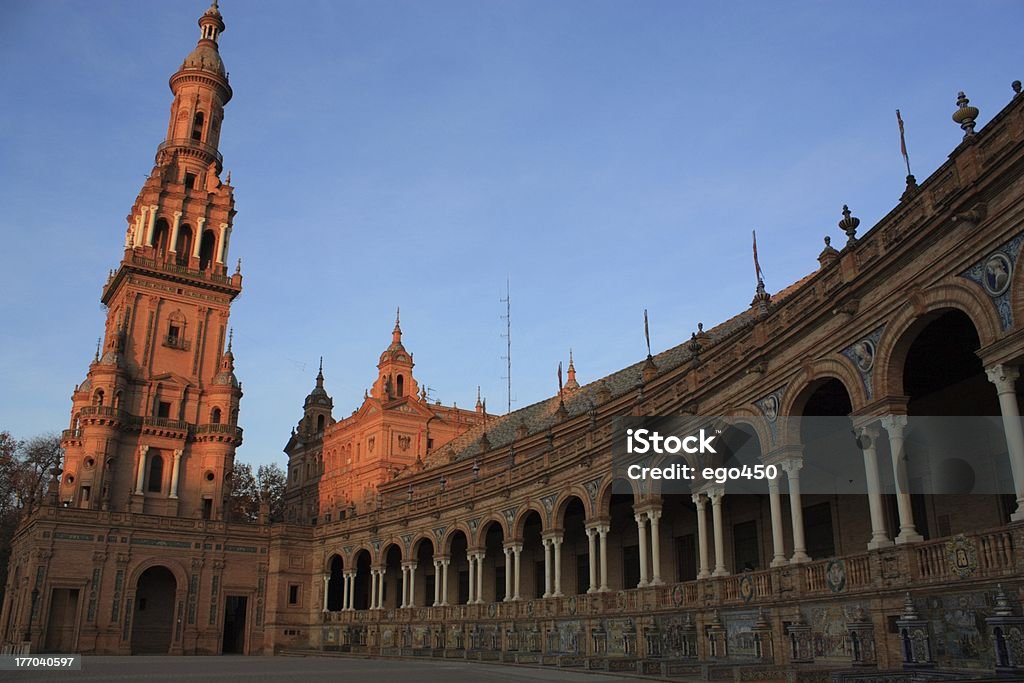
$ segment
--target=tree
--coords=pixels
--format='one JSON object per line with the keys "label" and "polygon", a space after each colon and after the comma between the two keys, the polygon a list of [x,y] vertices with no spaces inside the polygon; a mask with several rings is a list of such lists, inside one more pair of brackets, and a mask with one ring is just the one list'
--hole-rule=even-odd
{"label": "tree", "polygon": [[59,435],[50,433],[37,436],[25,442],[14,439],[8,431],[0,431],[0,605],[7,582],[7,573],[11,550],[11,544],[23,512],[43,504],[47,489],[51,481],[53,468],[59,467],[63,456]]}
{"label": "tree", "polygon": [[254,476],[251,465],[236,460],[229,484],[230,488],[228,507],[228,521],[255,523],[259,521],[261,503],[265,501],[269,504],[269,521],[281,521],[283,517],[283,500],[286,481],[286,475],[280,466],[275,463],[259,465]]}

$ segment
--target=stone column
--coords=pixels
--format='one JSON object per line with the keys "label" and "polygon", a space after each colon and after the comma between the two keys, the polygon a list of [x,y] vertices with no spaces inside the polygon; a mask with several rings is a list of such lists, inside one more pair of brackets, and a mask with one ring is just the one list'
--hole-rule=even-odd
{"label": "stone column", "polygon": [[148,246],[152,246],[155,224],[156,215],[158,207],[157,205],[151,205],[149,208],[149,213],[145,236],[144,245]]}
{"label": "stone column", "polygon": [[1019,376],[1019,368],[998,364],[985,369],[989,379],[996,387],[1000,406],[1017,504],[1016,511],[1011,514],[1011,521],[1024,521],[1024,430],[1021,423],[1019,405],[1017,400],[1015,383]]}
{"label": "stone column", "polygon": [[512,557],[512,547],[506,544],[503,549],[505,557],[505,588],[504,601],[507,602],[512,600],[512,574],[513,570]]}
{"label": "stone column", "polygon": [[791,512],[794,553],[791,559],[791,563],[799,563],[808,562],[811,558],[807,555],[802,512],[802,505],[800,493],[799,472],[802,466],[802,460],[798,458],[789,458],[781,462],[782,469],[786,472],[789,488],[789,495]]}
{"label": "stone column", "polygon": [[144,492],[144,485],[146,457],[149,447],[148,445],[140,445],[138,449],[138,459],[137,457],[138,468],[135,493],[141,496]]}
{"label": "stone column", "polygon": [[377,608],[377,592],[378,588],[377,575],[377,569],[371,568],[370,573],[371,594],[370,595],[369,609],[373,610]]}
{"label": "stone column", "polygon": [[328,609],[328,598],[330,575],[328,574],[324,574],[323,579],[323,598],[322,611],[327,613]]}
{"label": "stone column", "polygon": [[203,226],[206,220],[205,216],[196,218],[196,230],[193,248],[193,257],[198,259],[200,255],[200,249],[203,233]]}
{"label": "stone column", "polygon": [[561,547],[563,540],[563,535],[552,536],[553,569],[554,573],[552,597],[562,597],[563,593],[561,587],[561,568],[562,556]]}
{"label": "stone column", "polygon": [[408,568],[409,578],[409,583],[407,607],[415,607],[415,597],[416,575],[416,571],[418,567],[418,563],[415,561],[410,561]]}
{"label": "stone column", "polygon": [[148,211],[148,207],[142,206],[139,214],[136,218],[135,223],[132,246],[135,247],[143,245],[144,235],[144,227],[146,220],[146,214]]}
{"label": "stone column", "polygon": [[770,478],[768,482],[773,548],[773,558],[771,562],[772,567],[785,566],[788,562],[785,556],[784,545],[784,534],[782,512],[781,507],[780,484],[778,478]]}
{"label": "stone column", "polygon": [[711,574],[708,553],[706,506],[707,500],[703,493],[696,493],[691,496],[696,508],[699,557],[699,564],[698,579],[708,578]]}
{"label": "stone column", "polygon": [[646,517],[646,513],[642,512],[635,515],[638,530],[639,550],[639,560],[640,578],[637,587],[643,587],[648,585],[647,532]]}
{"label": "stone column", "polygon": [[441,605],[441,599],[440,601],[442,579],[441,570],[441,561],[436,559],[433,561],[434,569],[434,597],[433,606],[436,607]]}
{"label": "stone column", "polygon": [[477,563],[476,576],[477,580],[476,595],[476,603],[483,603],[484,601],[482,597],[483,587],[483,579],[484,563],[486,555],[484,551],[482,551],[477,553]]}
{"label": "stone column", "polygon": [[660,549],[659,522],[661,514],[661,510],[649,510],[647,514],[650,520],[652,572],[651,585],[662,585],[660,561]]}
{"label": "stone column", "polygon": [[220,231],[219,242],[217,252],[217,263],[223,264],[227,254],[227,245],[230,234],[230,229],[227,223],[220,223]]}
{"label": "stone column", "polygon": [[350,571],[345,571],[343,574],[343,603],[342,610],[351,610],[353,601],[352,597],[352,581],[353,577]]}
{"label": "stone column", "polygon": [[906,456],[903,445],[904,439],[904,432],[908,418],[904,415],[891,415],[883,417],[880,421],[883,428],[887,431],[889,439],[896,491],[898,512],[900,521],[900,530],[895,540],[897,544],[909,543],[922,541],[923,537],[918,533],[914,522],[906,466]]}
{"label": "stone column", "polygon": [[552,553],[552,543],[550,538],[543,538],[542,542],[544,549],[545,591],[542,597],[547,598],[551,597],[552,592],[551,579],[551,567],[552,563],[551,559]]}
{"label": "stone column", "polygon": [[169,498],[176,499],[179,480],[180,468],[180,462],[183,452],[180,448],[174,451],[172,475]]}
{"label": "stone column", "polygon": [[598,527],[600,550],[600,591],[605,592],[609,591],[608,580],[608,573],[607,569],[608,565],[607,548],[607,535],[610,529],[609,525],[602,525]]}
{"label": "stone column", "polygon": [[176,253],[176,248],[179,234],[180,222],[182,215],[182,211],[175,211],[173,215],[174,217],[168,252],[172,253]]}
{"label": "stone column", "polygon": [[450,562],[450,558],[445,558],[441,560],[442,582],[443,580],[441,606],[448,606],[447,598],[448,600],[448,570]]}
{"label": "stone column", "polygon": [[878,427],[871,426],[859,428],[858,435],[864,458],[866,479],[872,534],[867,546],[869,550],[893,545],[885,528],[876,442],[880,434]]}
{"label": "stone column", "polygon": [[408,568],[404,563],[401,567],[402,574],[401,595],[399,606],[401,608],[407,607],[407,598],[409,582],[408,579]]}
{"label": "stone column", "polygon": [[467,551],[466,555],[469,570],[468,591],[468,595],[467,604],[473,604],[475,601],[476,577],[475,572],[475,555],[472,553]]}
{"label": "stone column", "polygon": [[585,529],[588,539],[588,553],[589,575],[589,583],[587,593],[593,593],[598,591],[597,576],[596,538],[597,530],[595,527],[588,527]]}
{"label": "stone column", "polygon": [[386,568],[380,568],[378,575],[379,588],[378,591],[378,609],[384,609]]}
{"label": "stone column", "polygon": [[512,546],[514,557],[514,571],[515,575],[514,580],[514,591],[513,600],[521,600],[521,554],[523,547],[522,543],[517,543]]}
{"label": "stone column", "polygon": [[712,505],[712,515],[715,551],[715,568],[711,576],[725,576],[729,574],[725,564],[724,543],[724,532],[722,514],[722,500],[724,496],[724,490],[720,489],[713,489],[707,493]]}

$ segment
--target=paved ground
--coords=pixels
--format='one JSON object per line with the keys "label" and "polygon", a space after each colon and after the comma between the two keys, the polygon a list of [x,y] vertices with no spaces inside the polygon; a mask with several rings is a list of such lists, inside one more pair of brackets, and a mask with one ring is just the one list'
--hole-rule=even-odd
{"label": "paved ground", "polygon": [[30,672],[2,672],[2,680],[49,681],[64,683],[87,681],[183,681],[219,683],[238,681],[310,682],[315,681],[370,681],[374,683],[498,683],[537,682],[594,683],[631,680],[626,678],[577,671],[449,661],[374,660],[339,657],[145,657],[88,657],[84,659],[82,671]]}

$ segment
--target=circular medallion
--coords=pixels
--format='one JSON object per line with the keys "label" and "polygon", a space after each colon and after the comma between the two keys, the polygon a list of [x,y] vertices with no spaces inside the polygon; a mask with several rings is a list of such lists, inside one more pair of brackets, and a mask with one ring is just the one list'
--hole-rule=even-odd
{"label": "circular medallion", "polygon": [[846,580],[846,574],[845,563],[839,559],[831,559],[826,566],[826,582],[832,593],[839,593],[845,588]]}
{"label": "circular medallion", "polygon": [[762,406],[764,414],[769,421],[773,422],[778,418],[779,403],[778,399],[775,395],[771,395],[764,399]]}
{"label": "circular medallion", "polygon": [[1012,264],[1008,256],[1001,252],[994,252],[985,262],[982,278],[984,288],[993,297],[999,296],[1006,292],[1010,285],[1012,276]]}
{"label": "circular medallion", "polygon": [[866,373],[870,371],[873,367],[875,359],[875,344],[869,339],[864,339],[855,343],[852,349],[855,362],[860,371]]}
{"label": "circular medallion", "polygon": [[752,579],[748,574],[741,577],[739,584],[739,589],[740,595],[745,602],[750,602],[754,596],[754,587]]}

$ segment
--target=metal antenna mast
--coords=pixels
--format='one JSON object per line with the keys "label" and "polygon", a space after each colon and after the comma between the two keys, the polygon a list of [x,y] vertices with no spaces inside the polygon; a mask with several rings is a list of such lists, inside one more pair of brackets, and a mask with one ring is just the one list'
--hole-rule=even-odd
{"label": "metal antenna mast", "polygon": [[505,334],[501,335],[506,341],[506,354],[502,357],[506,362],[506,375],[504,378],[507,382],[507,412],[511,413],[512,398],[511,359],[511,328],[510,305],[510,293],[509,280],[507,277],[506,282],[506,297],[499,300],[506,305],[505,315],[501,316],[506,321],[506,329]]}

